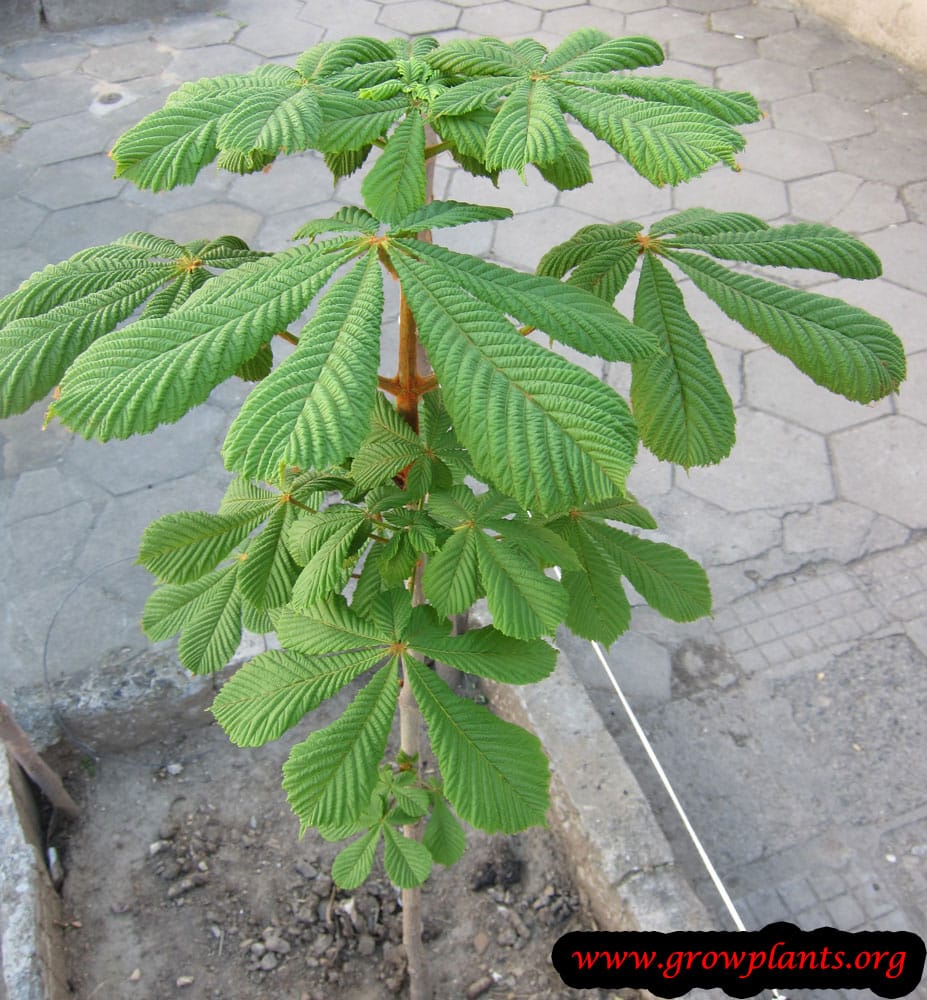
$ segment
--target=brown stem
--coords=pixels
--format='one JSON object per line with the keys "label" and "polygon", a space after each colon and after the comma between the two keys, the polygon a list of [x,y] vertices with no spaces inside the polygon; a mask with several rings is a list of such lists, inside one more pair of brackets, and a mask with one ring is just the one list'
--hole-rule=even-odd
{"label": "brown stem", "polygon": [[295,346],[299,344],[299,338],[285,330],[276,332],[276,335],[285,341]]}

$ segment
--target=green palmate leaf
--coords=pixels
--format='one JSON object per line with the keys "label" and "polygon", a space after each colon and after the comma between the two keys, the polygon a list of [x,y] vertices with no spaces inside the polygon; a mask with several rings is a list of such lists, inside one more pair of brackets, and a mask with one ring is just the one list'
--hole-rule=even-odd
{"label": "green palmate leaf", "polygon": [[476,78],[449,88],[432,101],[430,108],[433,115],[461,117],[475,110],[493,108],[518,80],[518,76]]}
{"label": "green palmate leaf", "polygon": [[285,66],[267,65],[245,75],[225,75],[186,84],[169,97],[164,107],[143,119],[119,139],[110,154],[116,163],[116,176],[131,179],[137,186],[155,191],[193,183],[199,171],[223,149],[243,155],[262,152],[272,157],[281,148],[288,152],[309,148],[317,137],[322,118],[314,89],[306,87],[306,80],[297,72]]}
{"label": "green palmate leaf", "polygon": [[619,152],[636,171],[656,185],[675,184],[692,179],[720,161],[736,168],[734,155],[744,147],[744,138],[731,127],[712,115],[689,108],[636,99],[617,99],[613,96],[584,90],[565,83],[552,84],[564,110],[574,115],[580,123]]}
{"label": "green palmate leaf", "polygon": [[286,537],[287,547],[298,562],[305,567],[297,579],[293,589],[292,597],[295,607],[308,608],[343,588],[360,547],[370,530],[366,512],[356,507],[337,505],[317,514],[301,518],[293,523]]}
{"label": "green palmate leaf", "polygon": [[769,224],[757,217],[746,213],[730,212],[718,212],[714,210],[702,208],[690,208],[666,217],[651,226],[649,232],[651,236],[662,236],[668,233],[674,233],[678,236],[698,235],[708,236],[734,232],[743,233],[764,231],[770,228]]}
{"label": "green palmate leaf", "polygon": [[818,224],[800,223],[773,228],[764,225],[763,229],[737,230],[703,233],[682,230],[673,237],[659,239],[662,247],[701,250],[715,257],[764,265],[816,269],[855,279],[871,279],[881,275],[881,264],[875,253],[859,240],[834,228]]}
{"label": "green palmate leaf", "polygon": [[497,206],[487,206],[451,201],[433,201],[397,221],[392,228],[392,235],[413,235],[421,231],[459,226],[474,222],[489,221],[510,218],[513,214],[510,209]]}
{"label": "green palmate leaf", "polygon": [[361,489],[368,489],[388,482],[402,470],[424,457],[423,445],[419,437],[390,404],[382,394],[377,393],[368,435],[360,445],[351,467],[352,477]]}
{"label": "green palmate leaf", "polygon": [[621,572],[592,530],[588,529],[584,518],[566,517],[551,523],[551,528],[560,534],[577,555],[580,565],[579,569],[563,571],[562,579],[564,588],[569,597],[569,607],[565,623],[577,635],[609,645],[630,626],[631,608],[620,582]]}
{"label": "green palmate leaf", "polygon": [[364,149],[386,134],[395,121],[407,111],[409,104],[405,96],[399,96],[381,101],[362,100],[349,94],[330,91],[321,96],[320,101],[323,112],[323,124],[317,146],[323,152],[340,154],[346,151]]}
{"label": "green palmate leaf", "polygon": [[451,636],[449,622],[439,619],[433,608],[424,606],[414,610],[407,639],[409,646],[421,655],[449,665],[463,671],[506,683],[524,684],[537,682],[550,674],[556,665],[556,650],[543,640],[522,641],[506,635],[492,627],[469,631],[459,636]]}
{"label": "green palmate leaf", "polygon": [[261,381],[269,375],[273,366],[273,352],[270,344],[263,344],[258,350],[256,354],[242,363],[236,371],[235,375],[245,381]]}
{"label": "green palmate leaf", "polygon": [[397,127],[388,140],[385,148],[364,180],[361,188],[365,203],[377,218],[390,223],[398,222],[424,205],[426,193],[425,151],[425,130],[422,116],[413,109]]}
{"label": "green palmate leaf", "polygon": [[244,629],[256,635],[265,635],[273,631],[273,623],[267,611],[257,610],[248,600],[242,599],[242,625]]}
{"label": "green palmate leaf", "polygon": [[249,542],[238,576],[239,589],[243,597],[258,610],[263,610],[281,607],[290,600],[293,584],[300,572],[285,544],[285,537],[288,527],[294,520],[294,506],[289,503],[281,503],[274,511],[261,532]]}
{"label": "green palmate leaf", "polygon": [[275,625],[279,640],[286,648],[307,654],[322,654],[337,650],[351,649],[384,650],[393,640],[392,634],[368,620],[345,602],[344,598],[339,595],[299,612],[288,607],[275,615]]}
{"label": "green palmate leaf", "polygon": [[190,408],[204,401],[215,386],[230,376],[270,338],[296,319],[348,255],[344,252],[326,253],[322,244],[295,248],[215,277],[189,298],[182,308],[160,319],[140,320],[97,340],[70,368],[61,383],[61,397],[53,407],[54,414],[83,435],[106,440],[147,433],[160,424],[178,421]]}
{"label": "green palmate leaf", "polygon": [[571,190],[585,185],[593,181],[591,170],[589,155],[585,147],[579,140],[571,136],[570,142],[555,161],[545,164],[537,164],[537,168],[545,180],[562,190]]}
{"label": "green palmate leaf", "polygon": [[171,583],[186,583],[196,579],[214,568],[234,550],[267,515],[265,511],[243,510],[233,515],[212,514],[203,512],[181,512],[167,514],[148,525],[142,537],[138,562],[159,579]]}
{"label": "green palmate leaf", "polygon": [[431,855],[434,861],[446,867],[452,866],[462,857],[466,849],[466,837],[465,832],[448,807],[442,795],[435,797],[432,812],[422,838],[422,842]]}
{"label": "green palmate leaf", "polygon": [[372,144],[367,144],[358,149],[347,150],[340,152],[324,152],[324,161],[331,172],[335,181],[352,175],[363,166],[372,149]]}
{"label": "green palmate leaf", "polygon": [[370,875],[381,833],[383,828],[378,825],[366,831],[361,837],[341,850],[334,860],[332,868],[332,878],[340,888],[350,890],[359,887]]}
{"label": "green palmate leaf", "polygon": [[544,61],[545,71],[558,70],[565,72],[591,72],[600,73],[658,65],[664,61],[664,54],[658,43],[652,39],[641,36],[631,36],[613,40],[597,29],[583,28],[569,35]]}
{"label": "green palmate leaf", "polygon": [[582,228],[568,240],[554,247],[542,257],[537,270],[540,275],[562,278],[570,271],[569,283],[585,289],[610,304],[625,285],[635,267],[640,254],[641,244],[637,236],[642,228],[640,224],[629,222],[609,225],[596,224]]}
{"label": "green palmate leaf", "polygon": [[187,271],[159,291],[149,299],[142,314],[142,318],[158,318],[166,315],[183,305],[191,295],[211,277],[210,273],[200,266],[192,270]]}
{"label": "green palmate leaf", "polygon": [[374,235],[379,227],[379,221],[363,208],[352,206],[344,206],[336,211],[334,215],[326,219],[312,220],[301,226],[293,236],[293,240],[308,239],[312,240],[318,235],[341,232]]}
{"label": "green palmate leaf", "polygon": [[439,677],[411,657],[404,661],[408,681],[428,727],[430,740],[445,782],[445,793],[458,815],[467,822],[489,832],[514,833],[533,825],[543,825],[548,804],[548,765],[537,739],[525,730],[499,719],[486,709],[454,694]]}
{"label": "green palmate leaf", "polygon": [[620,571],[648,603],[663,615],[675,621],[692,621],[711,612],[711,594],[704,569],[682,551],[664,543],[658,543],[587,520],[583,528],[605,549]]}
{"label": "green palmate leaf", "polygon": [[681,293],[666,268],[648,252],[645,256],[635,301],[634,322],[656,333],[661,339],[662,353],[635,363],[632,367],[631,401],[643,443],[660,458],[687,467],[717,463],[729,453],[735,441],[735,419],[733,406],[703,337],[686,310]]}
{"label": "green palmate leaf", "polygon": [[339,73],[358,64],[383,61],[394,58],[393,50],[388,42],[366,36],[356,36],[335,41],[318,44],[300,55],[295,64],[297,69],[305,78],[315,80],[327,80]]}
{"label": "green palmate leaf", "polygon": [[572,138],[557,101],[548,84],[542,81],[527,80],[516,85],[501,107],[489,131],[485,149],[485,163],[491,169],[513,169],[522,174],[527,163],[553,163],[571,144]]}
{"label": "green palmate leaf", "polygon": [[446,616],[465,613],[485,591],[481,585],[478,569],[478,549],[474,531],[461,531],[452,535],[440,551],[428,559],[423,577],[423,586],[428,599],[441,616]]}
{"label": "green palmate leaf", "polygon": [[491,538],[482,532],[476,532],[476,538],[480,572],[486,591],[488,605],[496,628],[508,635],[520,639],[534,639],[544,634],[552,635],[566,616],[568,603],[567,596],[560,583],[546,576],[533,560],[526,556],[518,549]]}
{"label": "green palmate leaf", "polygon": [[711,260],[693,254],[671,251],[667,255],[730,317],[760,337],[818,383],[853,400],[867,402],[881,398],[896,389],[905,376],[904,348],[887,323],[839,300],[777,285],[762,279],[729,271]]}
{"label": "green palmate leaf", "polygon": [[480,521],[482,526],[498,533],[506,542],[511,543],[538,562],[542,566],[557,566],[577,569],[575,556],[569,546],[557,535],[542,525],[538,519],[507,519],[484,517]]}
{"label": "green palmate leaf", "polygon": [[223,450],[227,466],[255,479],[271,479],[281,462],[302,467],[321,468],[339,462],[353,452],[363,436],[375,398],[383,295],[382,270],[375,251],[369,251],[349,273],[337,281],[322,299],[314,316],[304,330],[297,349],[249,395],[228,433]]}
{"label": "green palmate leaf", "polygon": [[443,140],[452,143],[456,157],[472,174],[497,177],[498,171],[490,171],[483,162],[483,153],[489,130],[494,120],[495,114],[491,109],[477,109],[461,116],[440,116],[432,124]]}
{"label": "green palmate leaf", "polygon": [[655,529],[658,525],[650,513],[634,500],[630,493],[623,496],[611,498],[607,500],[583,504],[571,511],[571,516],[582,520],[589,518],[596,520],[615,520],[645,529]]}
{"label": "green palmate leaf", "polygon": [[584,353],[612,360],[633,360],[649,355],[657,349],[656,338],[647,331],[633,325],[623,316],[582,289],[571,287],[549,277],[521,273],[437,246],[417,241],[401,241],[400,245],[420,255],[429,266],[501,313],[509,315]]}
{"label": "green palmate leaf", "polygon": [[385,846],[384,863],[387,875],[393,884],[403,889],[409,889],[420,885],[427,880],[432,864],[432,857],[427,848],[421,843],[405,836],[388,824],[383,826]]}
{"label": "green palmate leaf", "polygon": [[724,91],[702,86],[691,81],[672,78],[619,76],[597,72],[571,72],[560,79],[564,82],[614,95],[622,95],[662,103],[685,107],[704,112],[732,125],[752,123],[760,119],[761,113],[755,98],[748,93]]}
{"label": "green palmate leaf", "polygon": [[[417,776],[411,771],[402,771],[394,775],[387,770],[388,781],[387,785],[389,792],[395,800],[397,809],[406,817],[420,818],[427,812],[430,804],[430,797],[426,789],[416,786]],[[395,822],[395,811],[392,816]]]}
{"label": "green palmate leaf", "polygon": [[285,765],[283,786],[291,806],[300,820],[302,834],[310,826],[343,824],[353,821],[368,805],[377,777],[377,767],[384,753],[398,699],[398,679],[396,663],[394,659],[375,674],[373,678],[356,696],[349,707],[336,722],[311,734],[307,740],[293,748]]}
{"label": "green palmate leaf", "polygon": [[485,37],[476,40],[466,39],[453,40],[432,51],[427,58],[429,65],[444,72],[458,76],[474,77],[512,76],[523,72],[523,66],[517,52],[497,38]]}
{"label": "green palmate leaf", "polygon": [[178,655],[182,665],[195,674],[219,671],[233,655],[241,640],[241,598],[235,584],[240,563],[236,561],[187,584],[166,584],[156,589],[146,603],[142,621],[143,630],[154,642],[166,639],[180,631]]}
{"label": "green palmate leaf", "polygon": [[232,742],[239,746],[259,746],[276,739],[302,720],[304,716],[382,659],[380,653],[363,650],[324,656],[308,656],[290,651],[272,650],[245,663],[222,688],[213,703],[211,711]]}
{"label": "green palmate leaf", "polygon": [[515,498],[526,508],[549,514],[588,499],[602,499],[622,488],[636,448],[636,431],[623,400],[593,376],[539,346],[523,339],[493,308],[461,296],[458,285],[427,264],[406,261],[396,253],[392,257],[419,326],[420,335],[444,389],[444,401],[454,421],[456,434],[468,449],[477,468],[507,494]]}
{"label": "green palmate leaf", "polygon": [[219,509],[219,514],[233,516],[252,516],[256,518],[255,523],[268,517],[276,507],[280,500],[280,495],[240,477],[235,477],[229,484]]}

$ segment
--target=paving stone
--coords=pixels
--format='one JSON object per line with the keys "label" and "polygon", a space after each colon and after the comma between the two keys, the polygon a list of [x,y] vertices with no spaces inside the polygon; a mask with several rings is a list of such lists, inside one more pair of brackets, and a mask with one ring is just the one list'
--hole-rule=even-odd
{"label": "paving stone", "polygon": [[788,10],[773,9],[767,6],[748,6],[718,12],[711,15],[710,26],[712,30],[756,39],[792,30],[797,26],[794,15]]}
{"label": "paving stone", "polygon": [[46,36],[39,40],[31,40],[9,47],[3,55],[2,64],[3,72],[22,79],[36,79],[75,71],[90,52],[89,47],[74,42],[66,38],[62,39]]}
{"label": "paving stone", "polygon": [[920,92],[906,94],[896,99],[875,104],[870,111],[878,122],[880,128],[890,132],[898,132],[904,135],[915,133],[922,135],[927,133],[927,94]]}
{"label": "paving stone", "polygon": [[27,243],[47,213],[42,207],[20,198],[4,200],[4,214],[3,237],[4,243],[9,247],[16,247]]}
{"label": "paving stone", "polygon": [[922,425],[905,416],[889,416],[881,420],[834,434],[830,441],[839,496],[883,514],[913,529],[927,528],[927,492],[923,489],[927,468],[927,435]]}
{"label": "paving stone", "polygon": [[783,521],[784,538],[783,547],[785,551],[798,554],[810,560],[832,560],[843,563],[849,563],[861,555],[904,544],[909,534],[905,527],[868,509],[843,500],[838,500],[831,503],[815,506],[804,512],[787,514]]}
{"label": "paving stone", "polygon": [[612,36],[617,37],[627,34],[625,30],[625,16],[619,12],[607,10],[600,7],[582,6],[573,6],[565,9],[556,10],[545,13],[542,22],[543,29],[561,36],[565,36],[577,30],[587,27],[599,29]]}
{"label": "paving stone", "polygon": [[815,93],[773,102],[771,113],[775,126],[792,132],[817,138],[826,142],[844,140],[870,133],[876,128],[876,121],[855,103],[843,100],[830,94]]}
{"label": "paving stone", "polygon": [[301,226],[313,219],[329,218],[342,206],[336,202],[330,201],[315,205],[272,214],[266,216],[254,244],[257,249],[277,252],[292,245],[292,237]]}
{"label": "paving stone", "polygon": [[159,42],[177,49],[185,49],[231,42],[239,29],[239,22],[215,13],[174,19],[167,23],[157,26],[154,35]]}
{"label": "paving stone", "polygon": [[777,891],[788,911],[792,915],[816,904],[816,897],[807,880],[802,877],[792,879],[777,886]]}
{"label": "paving stone", "polygon": [[224,235],[237,235],[250,245],[254,240],[261,225],[261,215],[230,203],[216,202],[161,215],[152,226],[153,232],[181,243],[203,238],[214,239]]}
{"label": "paving stone", "polygon": [[321,157],[316,154],[281,156],[271,164],[266,173],[261,172],[235,177],[229,188],[228,199],[263,214],[278,212],[321,203],[331,199],[334,189],[333,177]]}
{"label": "paving stone", "polygon": [[854,42],[847,36],[842,36],[827,30],[813,30],[803,29],[777,33],[761,39],[758,44],[760,52],[764,57],[810,69],[821,68],[850,58],[859,53],[860,45]]}
{"label": "paving stone", "polygon": [[460,17],[459,28],[477,33],[491,32],[495,36],[504,38],[509,36],[530,34],[540,26],[542,15],[539,11],[505,0],[501,2],[484,4],[464,10]]}
{"label": "paving stone", "polygon": [[89,502],[81,501],[55,512],[37,516],[21,522],[10,533],[10,544],[5,549],[8,556],[4,574],[10,582],[15,581],[21,593],[43,588],[58,574],[66,571],[78,554],[94,520],[94,510]]}
{"label": "paving stone", "polygon": [[194,184],[181,186],[168,191],[151,192],[137,187],[133,183],[128,183],[120,196],[120,200],[148,209],[157,216],[169,212],[174,212],[216,202],[227,202],[229,189],[233,181],[238,175],[225,171],[220,171],[213,165],[207,165],[198,175]]}
{"label": "paving stone", "polygon": [[662,43],[672,39],[689,35],[704,28],[706,23],[705,16],[696,12],[667,8],[640,12],[628,15],[625,26],[628,34],[651,37]]}
{"label": "paving stone", "polygon": [[592,5],[628,14],[643,11],[667,7],[666,0],[591,0]]}
{"label": "paving stone", "polygon": [[755,58],[757,54],[756,43],[753,39],[739,38],[724,33],[699,31],[699,32],[674,38],[669,43],[669,51],[673,56],[711,69]]}
{"label": "paving stone", "polygon": [[863,929],[866,919],[866,915],[855,899],[850,894],[845,894],[827,902],[827,910],[831,917],[833,926],[839,930],[850,931]]}
{"label": "paving stone", "polygon": [[15,139],[14,148],[17,156],[30,163],[49,165],[64,161],[93,155],[107,149],[113,131],[109,125],[85,113],[78,113],[50,121],[38,123],[20,132]]}
{"label": "paving stone", "polygon": [[920,292],[927,292],[927,225],[919,223],[909,223],[896,226],[868,236],[867,243],[872,247],[882,260],[884,274],[893,281]]}
{"label": "paving stone", "polygon": [[868,54],[854,57],[838,64],[813,71],[812,75],[816,90],[835,94],[846,100],[852,100],[868,106],[897,97],[909,89],[910,85],[905,75],[886,58],[884,63],[878,62]]}
{"label": "paving stone", "polygon": [[326,29],[325,40],[332,40],[363,33],[363,35],[388,38],[392,36],[389,29],[375,23],[380,12],[380,5],[369,0],[314,0],[312,4],[308,5],[298,14],[298,18],[320,26]]}
{"label": "paving stone", "polygon": [[927,180],[906,186],[902,192],[902,197],[914,220],[921,222],[927,222]]}
{"label": "paving stone", "polygon": [[780,62],[762,58],[758,58],[719,68],[717,75],[718,85],[725,89],[738,90],[746,90],[754,95],[759,101],[770,102],[810,92],[812,88],[808,74],[804,71]]}
{"label": "paving stone", "polygon": [[51,468],[61,461],[74,438],[73,432],[54,422],[43,431],[41,403],[26,412],[6,418],[3,423],[5,442],[2,447],[2,466],[4,480],[9,481],[27,472]]}
{"label": "paving stone", "polygon": [[674,191],[674,207],[679,210],[691,207],[705,207],[723,211],[744,212],[773,220],[789,211],[785,186],[783,182],[746,170],[736,173],[724,165],[720,165]]}
{"label": "paving stone", "polygon": [[686,281],[681,284],[687,310],[704,334],[710,340],[741,352],[747,352],[762,348],[762,343],[757,337],[729,318],[709,299],[690,282]]}
{"label": "paving stone", "polygon": [[[518,0],[523,5],[541,11],[549,11],[574,6],[576,5],[575,0]],[[461,6],[466,6],[466,4],[458,4]],[[545,41],[541,44],[547,44]],[[482,3],[482,0],[477,1]]]}
{"label": "paving stone", "polygon": [[129,232],[147,230],[151,221],[151,213],[143,208],[125,203],[120,198],[50,212],[35,231],[30,241],[30,248],[50,262],[60,261],[89,246],[103,245]]}
{"label": "paving stone", "polygon": [[831,172],[817,177],[797,181],[789,186],[789,195],[793,213],[810,221],[826,222],[840,229],[858,234],[879,230],[906,221],[907,215],[904,205],[896,187],[878,182],[866,181],[838,172]]}
{"label": "paving stone", "polygon": [[0,295],[4,295],[16,289],[20,283],[31,274],[43,268],[48,262],[47,257],[39,254],[29,247],[0,248]]}
{"label": "paving stone", "polygon": [[219,44],[185,49],[176,53],[167,69],[172,74],[181,82],[192,81],[205,77],[249,72],[264,61],[254,53],[228,44]]}
{"label": "paving stone", "polygon": [[[150,37],[156,25],[151,21],[143,20],[135,20],[125,23],[115,23],[98,25],[71,32],[71,37],[89,45],[101,47],[119,45],[144,40]],[[55,4],[60,7],[65,5]]]}
{"label": "paving stone", "polygon": [[714,83],[714,71],[705,66],[697,65],[691,62],[686,62],[674,59],[667,59],[658,66],[644,67],[634,72],[637,76],[667,76],[685,80],[690,80],[704,86],[712,87]]}
{"label": "paving stone", "polygon": [[111,162],[104,155],[94,155],[38,168],[24,190],[25,196],[36,203],[52,209],[66,208],[108,200],[118,196],[126,182],[113,180]]}
{"label": "paving stone", "polygon": [[907,365],[907,380],[896,400],[896,409],[899,414],[912,418],[927,426],[927,392],[923,391],[927,383],[927,352],[920,352],[909,357]]}
{"label": "paving stone", "polygon": [[744,168],[782,180],[793,180],[797,178],[823,173],[832,169],[833,160],[829,147],[824,143],[808,137],[776,129],[756,133],[751,136],[739,160]]}
{"label": "paving stone", "polygon": [[296,21],[286,18],[275,17],[271,20],[249,24],[240,31],[235,40],[236,45],[267,58],[291,55],[297,55],[318,43],[322,37],[325,29],[304,21]]}
{"label": "paving stone", "polygon": [[525,213],[507,222],[505,226],[498,227],[494,244],[494,255],[517,268],[534,271],[540,258],[550,247],[567,239],[583,226],[591,224],[596,219],[570,209],[555,207]]}
{"label": "paving stone", "polygon": [[[738,440],[725,464],[707,469],[693,468],[681,488],[732,512],[774,507],[803,502],[826,502],[835,496],[823,438],[771,415],[742,409],[737,412]],[[805,470],[799,482],[792,473],[797,467]]]}
{"label": "paving stone", "polygon": [[76,439],[65,457],[65,467],[76,469],[115,496],[126,494],[190,474],[215,462],[228,422],[227,415],[218,408],[205,404],[189,412],[176,423],[159,427],[153,433],[123,441],[110,441],[103,447],[100,442]]}
{"label": "paving stone", "polygon": [[897,185],[902,185],[927,179],[927,140],[913,137],[904,138],[877,133],[850,140],[834,149],[835,161],[840,168],[848,172]]}
{"label": "paving stone", "polygon": [[774,413],[811,430],[827,433],[870,421],[893,412],[888,399],[863,405],[853,402],[814,383],[786,358],[768,347],[748,354],[744,361],[745,400],[752,407]]}
{"label": "paving stone", "polygon": [[81,68],[83,72],[102,80],[110,82],[128,81],[140,77],[154,75],[163,71],[171,59],[170,51],[162,46],[157,46],[146,40],[97,50],[87,57]]}
{"label": "paving stone", "polygon": [[59,468],[45,468],[22,473],[16,481],[11,498],[4,515],[4,522],[9,525],[17,524],[30,518],[55,512],[79,502],[97,500],[105,496],[97,487],[85,483],[82,490],[73,478],[65,478]]}
{"label": "paving stone", "polygon": [[406,0],[406,2],[391,4],[382,11],[379,18],[379,23],[393,29],[415,35],[456,27],[460,14],[459,9],[440,0]]}
{"label": "paving stone", "polygon": [[594,180],[591,186],[561,193],[560,204],[566,207],[599,215],[610,221],[633,220],[646,215],[668,212],[672,206],[671,189],[656,187],[638,174],[626,162],[616,162],[595,167],[592,171]]}
{"label": "paving stone", "polygon": [[749,0],[670,0],[670,5],[691,11],[708,14],[737,7],[743,7],[748,5]]}
{"label": "paving stone", "polygon": [[4,110],[32,123],[58,118],[87,108],[92,100],[91,90],[93,83],[89,78],[68,75],[43,79],[40,87],[32,82],[18,82],[11,85],[4,102]]}

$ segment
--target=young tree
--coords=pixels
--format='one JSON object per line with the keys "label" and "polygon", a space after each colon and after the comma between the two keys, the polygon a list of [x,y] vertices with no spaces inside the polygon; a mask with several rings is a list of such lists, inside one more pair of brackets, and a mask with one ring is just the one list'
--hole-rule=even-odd
{"label": "young tree", "polygon": [[[143,626],[153,640],[179,635],[178,656],[193,673],[219,671],[234,654],[244,630],[276,633],[282,647],[246,662],[220,690],[212,710],[232,741],[247,748],[276,739],[334,693],[367,674],[344,715],[294,748],[284,768],[283,786],[302,827],[347,844],[332,871],[343,888],[364,882],[382,839],[387,875],[404,891],[404,925],[414,997],[428,996],[417,890],[434,864],[453,865],[465,848],[460,819],[488,831],[511,833],[545,822],[549,766],[535,737],[455,693],[429,666],[436,660],[475,675],[518,685],[540,680],[553,669],[557,653],[548,640],[562,622],[579,635],[611,644],[631,623],[623,577],[658,611],[677,622],[693,620],[711,609],[706,574],[680,550],[638,534],[657,525],[624,486],[640,441],[660,458],[687,467],[719,462],[735,443],[733,405],[674,278],[674,267],[736,320],[826,388],[863,403],[886,396],[905,378],[904,353],[887,323],[838,300],[784,286],[718,261],[821,269],[847,278],[875,278],[880,261],[861,241],[821,224],[770,226],[752,215],[695,209],[668,216],[646,231],[633,220],[589,225],[542,257],[536,275],[521,273],[432,243],[432,231],[511,216],[508,209],[432,199],[431,166],[444,151],[465,171],[492,178],[533,167],[561,191],[592,181],[588,156],[569,120],[606,142],[653,184],[679,184],[720,162],[734,168],[744,140],[736,128],[760,117],[752,96],[628,71],[662,62],[660,45],[642,37],[615,39],[586,28],[550,51],[536,41],[353,38],[314,47],[295,62],[187,84],[115,144],[116,173],[153,192],[191,183],[208,164],[242,173],[266,170],[280,154],[318,149],[337,180],[369,166],[361,187],[364,204],[303,224],[291,249],[261,254],[233,236],[184,244],[138,232],[38,272],[0,303],[0,416],[21,412],[54,390],[49,414],[88,438],[125,438],[177,420],[232,376],[256,383],[229,429],[222,454],[234,477],[218,512],[168,513],[146,529],[139,559],[161,582],[145,607]],[[529,337],[535,331],[588,355],[631,365],[630,404],[592,375]],[[400,289],[399,345],[395,376],[378,374],[385,281]],[[447,621],[485,596],[494,624],[456,636]],[[639,265],[632,319],[612,305]],[[438,774],[423,765],[420,719],[425,720]],[[276,367],[270,343],[276,336],[296,346]],[[401,749],[383,763],[398,707]],[[289,331],[315,305],[297,336]]]}

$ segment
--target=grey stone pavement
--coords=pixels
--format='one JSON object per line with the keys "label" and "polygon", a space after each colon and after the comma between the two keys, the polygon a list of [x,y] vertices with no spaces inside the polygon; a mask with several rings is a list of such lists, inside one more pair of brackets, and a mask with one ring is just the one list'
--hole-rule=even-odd
{"label": "grey stone pavement", "polygon": [[[537,178],[527,187],[508,175],[497,190],[441,163],[437,172],[437,196],[510,205],[520,212],[514,221],[463,229],[453,245],[531,270],[543,249],[594,220],[654,220],[670,210],[696,205],[753,212],[771,221],[817,220],[860,234],[883,258],[885,279],[860,284],[805,271],[800,284],[843,297],[891,321],[909,350],[909,378],[898,397],[865,407],[829,395],[695,294],[686,297],[704,328],[737,405],[738,445],[725,465],[686,473],[642,456],[631,486],[660,520],[661,537],[685,548],[708,568],[715,596],[714,618],[686,626],[667,623],[640,606],[631,631],[613,646],[610,657],[749,927],[786,917],[807,928],[829,923],[844,930],[905,929],[927,934],[927,219],[927,79],[830,27],[788,0],[498,0],[229,0],[215,13],[49,35],[0,49],[0,292],[6,293],[36,268],[138,228],[182,239],[233,232],[265,249],[279,249],[301,222],[358,197],[356,178],[335,188],[317,156],[282,159],[268,176],[236,177],[206,170],[195,186],[155,196],[114,180],[104,154],[117,136],[185,80],[289,58],[318,41],[352,34],[531,35],[551,45],[579,26],[654,36],[668,48],[663,72],[756,94],[769,116],[751,128],[739,175],[719,169],[675,191],[650,188],[601,144],[592,144],[595,186],[560,194]],[[177,509],[214,509],[228,480],[217,451],[245,387],[230,383],[182,421],[145,438],[103,446],[76,438],[56,424],[41,432],[42,406],[0,425],[0,607],[0,689],[37,739],[48,738],[52,700],[69,710],[96,697],[87,673],[106,663],[116,698],[169,681],[153,667],[136,625],[150,582],[132,563],[141,531],[155,516]],[[725,927],[719,903],[678,829],[586,644],[563,638],[617,743],[632,762],[704,902]],[[624,369],[594,369],[621,390],[628,386]]]}

